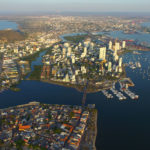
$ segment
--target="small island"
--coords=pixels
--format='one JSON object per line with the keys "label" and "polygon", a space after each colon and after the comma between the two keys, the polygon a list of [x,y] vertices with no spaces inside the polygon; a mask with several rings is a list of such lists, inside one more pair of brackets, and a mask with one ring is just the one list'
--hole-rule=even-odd
{"label": "small island", "polygon": [[12,86],[14,87],[10,87],[10,91],[11,90],[15,92],[18,92],[22,89]]}

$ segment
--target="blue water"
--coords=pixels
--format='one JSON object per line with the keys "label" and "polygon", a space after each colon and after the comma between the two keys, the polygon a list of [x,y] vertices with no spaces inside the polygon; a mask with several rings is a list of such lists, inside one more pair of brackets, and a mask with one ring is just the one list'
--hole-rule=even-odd
{"label": "blue water", "polygon": [[142,23],[142,26],[146,27],[150,27],[150,22],[146,22]]}
{"label": "blue water", "polygon": [[[120,39],[121,40],[127,40],[131,39],[134,40],[138,40],[138,42],[146,42],[149,46],[150,44],[150,34],[146,33],[142,33],[128,34],[124,34],[123,31],[112,31],[108,32],[105,32],[107,33],[101,32],[94,33],[98,35],[100,34],[106,34],[111,37]],[[60,36],[62,40],[66,41],[65,40],[64,37],[67,36],[82,35],[86,34],[84,33],[74,33],[70,34],[66,34],[62,36]]]}
{"label": "blue water", "polygon": [[[150,101],[149,99],[150,95],[149,91],[150,87],[150,81],[147,76],[143,79],[143,72],[147,70],[150,65],[150,52],[141,52],[141,55],[135,55],[131,53],[126,54],[122,57],[124,62],[135,61],[140,61],[142,65],[142,70],[138,69],[132,71],[130,68],[126,67],[127,76],[131,78],[136,86],[130,89],[140,96],[139,100],[134,100],[128,99],[124,101],[119,101],[115,96],[113,99],[109,100],[100,92],[92,94],[88,94],[86,104],[95,103],[98,110],[98,133],[96,145],[98,150],[149,150],[150,148],[149,140],[150,136]],[[26,103],[32,101],[39,101],[45,103],[56,104],[60,104],[81,105],[82,93],[79,92],[72,88],[68,88],[61,86],[46,83],[37,81],[23,81],[17,86],[22,90],[19,92],[14,92],[10,90],[5,91],[2,93],[0,93],[0,108],[4,108],[10,106],[14,106],[18,104]],[[39,58],[34,61],[31,66],[33,71],[34,65],[41,63],[41,58],[44,53],[43,51]]]}
{"label": "blue water", "polygon": [[42,56],[45,55],[45,54],[47,51],[47,50],[40,53],[38,58],[35,59],[37,60],[32,61],[31,66],[31,72],[25,77],[27,78],[32,74],[30,73],[34,70],[34,66],[38,65],[42,65]]}
{"label": "blue water", "polygon": [[18,28],[18,26],[15,22],[3,20],[0,20],[0,30],[4,30],[9,28],[10,29],[17,30]]}
{"label": "blue water", "polygon": [[121,31],[112,31],[111,33],[110,31],[110,36],[115,38],[124,39],[131,39],[138,40],[140,42],[145,42],[150,43],[150,34],[141,33],[137,34],[136,33],[134,34],[125,34]]}

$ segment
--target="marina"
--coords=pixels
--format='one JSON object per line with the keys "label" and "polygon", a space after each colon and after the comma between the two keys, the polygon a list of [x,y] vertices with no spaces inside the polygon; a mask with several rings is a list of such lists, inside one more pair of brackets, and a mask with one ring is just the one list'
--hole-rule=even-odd
{"label": "marina", "polygon": [[[99,92],[97,93],[91,93],[87,94],[87,99],[86,104],[95,104],[98,111],[99,118],[98,119],[98,133],[97,140],[96,144],[98,148],[100,147],[107,150],[112,149],[110,148],[117,145],[121,149],[122,145],[127,143],[133,145],[138,145],[133,147],[133,149],[138,149],[140,145],[143,147],[143,145],[149,142],[148,137],[149,136],[148,132],[144,133],[142,129],[145,129],[145,131],[149,131],[150,122],[148,121],[149,107],[149,101],[147,97],[149,96],[149,91],[150,67],[150,52],[144,52],[140,51],[141,54],[128,53],[123,56],[124,63],[128,64],[129,62],[133,62],[134,66],[138,61],[141,65],[141,67],[137,67],[133,69],[128,66],[125,67],[127,76],[131,78],[135,85],[134,87],[129,87],[126,91],[122,91],[118,85],[111,87],[114,93],[110,90],[104,91],[105,95]],[[0,94],[0,99],[3,99],[0,103],[0,108],[5,107],[14,106],[17,104],[22,104],[22,102],[27,103],[31,101],[38,101],[44,103],[58,104],[81,105],[82,93],[77,91],[74,89],[56,85],[45,83],[38,81],[30,81],[22,80],[17,87],[22,90],[17,93],[9,89]],[[37,60],[32,62],[31,67],[33,72],[35,64],[41,63],[41,55]],[[134,96],[133,93],[137,93],[139,96],[139,100],[131,100],[131,97],[128,95]],[[144,139],[135,140],[137,135],[134,133],[138,133],[142,138],[145,137]],[[110,94],[114,97],[107,101],[107,94]],[[128,127],[129,121],[134,128],[130,129],[129,125]],[[119,97],[126,97],[126,99],[119,100],[118,101]],[[125,135],[120,139],[120,136],[115,136],[117,134]],[[140,144],[136,144],[138,140]],[[142,123],[146,121],[146,124]],[[111,125],[111,130],[110,127],[110,123]],[[132,144],[129,142],[132,141]]]}
{"label": "marina", "polygon": [[108,99],[112,99],[113,97],[113,95],[109,93],[108,92],[107,90],[103,90],[102,92]]}
{"label": "marina", "polygon": [[110,89],[115,96],[120,100],[125,100],[126,98],[121,92],[116,89],[114,88],[116,87],[114,87]]}
{"label": "marina", "polygon": [[[130,91],[139,95],[139,100],[133,100],[124,92],[120,90],[120,84],[119,87],[117,82],[116,86],[112,89],[118,92],[120,91],[126,98],[126,99],[120,101],[118,96],[109,90],[108,91],[109,94],[112,94],[113,98],[108,99],[104,94],[100,93],[93,93],[87,94],[87,102],[88,104],[92,103],[96,104],[96,108],[98,109],[98,115],[104,116],[102,115],[109,116],[105,119],[104,117],[98,118],[98,126],[105,126],[104,132],[105,134],[101,136],[101,129],[98,130],[97,143],[97,147],[101,147],[99,144],[99,140],[104,137],[108,141],[110,138],[109,144],[113,145],[113,140],[111,143],[111,139],[113,138],[118,141],[121,142],[119,138],[115,136],[117,131],[121,134],[128,134],[122,140],[126,140],[127,137],[134,142],[135,135],[132,135],[132,138],[130,138],[130,133],[129,135],[127,130],[119,129],[118,125],[121,122],[122,127],[126,128],[128,121],[133,122],[134,130],[132,127],[132,132],[141,131],[141,136],[144,136],[141,130],[141,127],[149,129],[150,122],[149,121],[146,127],[143,123],[141,123],[138,121],[144,118],[143,122],[148,120],[145,117],[149,111],[149,107],[146,107],[149,105],[149,101],[147,97],[149,93],[149,86],[148,75],[150,72],[150,61],[149,63],[150,52],[141,52],[141,55],[129,54],[125,54],[123,57],[124,64],[130,61],[134,63],[138,61],[141,63],[141,68],[132,69],[127,66],[126,68],[127,76],[131,78],[135,85],[134,87],[129,87]],[[22,90],[18,92],[14,92],[9,89],[0,94],[0,99],[3,99],[0,104],[1,108],[17,105],[15,104],[22,104],[22,102],[27,103],[31,101],[37,101],[45,103],[57,104],[62,104],[79,105],[81,104],[82,94],[74,89],[56,85],[46,83],[38,81],[27,81],[23,80],[17,87]],[[42,53],[38,59],[32,62],[31,67],[33,72],[35,63],[41,64],[42,59]],[[112,125],[113,130],[109,130],[108,124],[110,124],[108,117],[116,121]],[[120,111],[120,115],[116,117],[116,114]],[[136,127],[137,124],[139,124],[140,128]],[[141,91],[142,87],[146,90]],[[144,73],[144,79],[142,78]],[[129,117],[128,112],[131,115]],[[122,103],[125,104],[126,105],[122,105]],[[141,114],[141,118],[139,117]],[[130,132],[131,134],[131,129]],[[103,146],[106,147],[108,146]],[[110,148],[105,148],[108,149]]]}

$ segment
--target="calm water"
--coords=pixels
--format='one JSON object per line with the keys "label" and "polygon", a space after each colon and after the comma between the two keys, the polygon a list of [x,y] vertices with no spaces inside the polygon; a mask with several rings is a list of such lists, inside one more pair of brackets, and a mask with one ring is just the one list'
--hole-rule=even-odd
{"label": "calm water", "polygon": [[[134,40],[138,40],[138,42],[144,42],[148,43],[149,46],[150,44],[150,34],[144,33],[127,34],[124,34],[123,31],[112,31],[108,32],[105,32],[107,33],[101,32],[94,33],[98,35],[100,34],[106,34],[110,36],[110,37],[117,38],[123,40],[131,39]],[[71,34],[66,34],[62,36],[59,37],[63,38],[61,39],[65,41],[64,37],[67,36],[73,36],[80,35],[84,35],[87,33],[73,33]]]}
{"label": "calm water", "polygon": [[121,31],[112,31],[114,32],[110,32],[110,36],[115,37],[113,38],[126,39],[131,39],[138,40],[140,42],[145,42],[150,43],[150,34],[141,33],[137,34],[125,34]]}
{"label": "calm water", "polygon": [[15,22],[3,20],[0,20],[0,30],[10,29],[17,30],[18,28],[18,26]]}
{"label": "calm water", "polygon": [[[98,110],[98,133],[96,145],[98,150],[149,150],[150,148],[149,142],[150,136],[150,101],[149,99],[150,95],[149,91],[150,87],[150,82],[147,75],[143,79],[143,74],[147,69],[150,64],[150,52],[142,52],[142,54],[140,55],[129,54],[125,54],[123,58],[124,62],[133,61],[137,60],[141,62],[143,68],[141,69],[131,70],[130,68],[126,67],[127,76],[131,78],[135,84],[135,88],[130,89],[140,96],[139,100],[134,100],[128,99],[124,101],[119,101],[115,96],[113,99],[109,100],[100,92],[92,94],[88,94],[86,103],[95,103]],[[22,90],[19,92],[14,92],[10,90],[5,91],[2,93],[0,93],[0,108],[26,103],[32,101],[38,101],[46,103],[55,104],[62,104],[81,105],[82,94],[74,89],[50,84],[37,81],[22,81],[18,86]],[[38,59],[32,63],[32,69],[37,63],[40,64],[41,62],[41,56],[45,53],[42,53]]]}
{"label": "calm water", "polygon": [[144,22],[146,23],[142,23],[142,26],[146,27],[150,27],[150,22]]}

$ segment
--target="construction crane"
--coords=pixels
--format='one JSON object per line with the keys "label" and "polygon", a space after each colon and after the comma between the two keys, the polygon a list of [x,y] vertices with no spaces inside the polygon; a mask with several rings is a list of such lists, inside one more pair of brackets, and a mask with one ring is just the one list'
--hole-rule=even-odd
{"label": "construction crane", "polygon": [[106,60],[102,60],[100,63],[101,68],[103,71],[103,64],[106,63]]}

